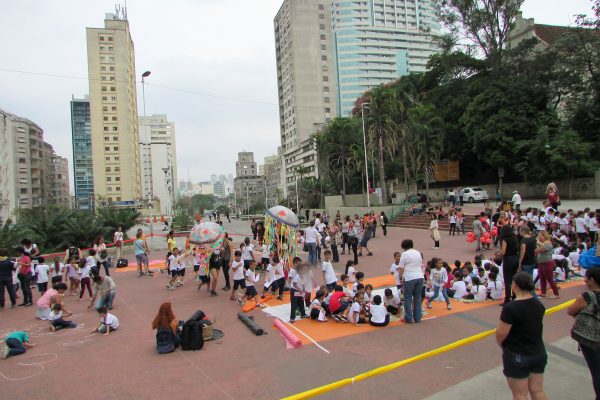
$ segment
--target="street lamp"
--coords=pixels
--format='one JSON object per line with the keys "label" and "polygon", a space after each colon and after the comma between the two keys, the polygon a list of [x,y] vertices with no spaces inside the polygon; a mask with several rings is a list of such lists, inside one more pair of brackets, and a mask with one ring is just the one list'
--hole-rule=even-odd
{"label": "street lamp", "polygon": [[[147,165],[144,169],[144,178],[146,182],[147,196],[148,205],[147,203],[150,224],[151,242],[151,248],[153,243],[153,232],[152,209],[151,200],[152,196],[152,192],[150,188],[150,180],[146,169],[150,167],[148,162]],[[147,125],[146,116],[145,87],[145,80],[151,73],[151,71],[145,71],[142,75],[141,84],[142,82],[143,104],[144,128],[144,136],[146,136],[146,123]],[[150,145],[145,137],[144,143],[146,148],[146,160],[148,160],[150,151]]]}
{"label": "street lamp", "polygon": [[[367,203],[367,207],[370,208],[370,202],[369,185],[368,164],[367,157],[366,136],[365,127],[364,110],[365,106],[371,104],[367,102],[361,104],[361,111],[362,127],[363,137],[364,151],[365,167],[366,187]],[[369,109],[368,107],[365,108]]]}

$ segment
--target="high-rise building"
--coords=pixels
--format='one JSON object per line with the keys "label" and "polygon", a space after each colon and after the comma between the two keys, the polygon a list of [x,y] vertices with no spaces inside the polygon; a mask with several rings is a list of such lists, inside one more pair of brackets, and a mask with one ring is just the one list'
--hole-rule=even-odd
{"label": "high-rise building", "polygon": [[167,115],[161,114],[144,117],[139,115],[139,133],[140,141],[139,145],[142,187],[142,194],[144,199],[157,199],[160,205],[159,213],[164,214],[171,214],[177,191],[177,174],[175,124],[168,121]]}
{"label": "high-rise building", "polygon": [[266,190],[267,208],[278,204],[280,199],[283,199],[284,189],[285,183],[283,179],[283,154],[282,147],[278,147],[278,154],[266,157],[264,160],[264,172],[266,183]]}
{"label": "high-rise building", "polygon": [[332,52],[330,0],[285,0],[274,19],[274,28],[276,53],[281,145],[283,150],[284,174],[284,196],[287,197],[288,190],[295,185],[298,167],[304,167],[303,176],[318,176],[316,153],[313,146],[308,145],[311,138],[317,132],[336,115],[336,87]]}
{"label": "high-rise building", "polygon": [[94,190],[91,135],[90,108],[89,96],[85,96],[84,100],[72,97],[71,108],[72,143],[73,151],[73,164],[75,209],[86,210],[92,210],[94,207]]}
{"label": "high-rise building", "polygon": [[20,208],[25,209],[53,206],[70,207],[70,197],[66,159],[57,156],[50,144],[43,141],[43,129],[28,119],[0,110],[0,221],[4,222],[9,219],[15,219],[15,210]]}
{"label": "high-rise building", "polygon": [[434,35],[439,34],[441,29],[439,14],[431,0],[364,0],[360,1],[332,0],[331,12],[332,18],[333,48],[336,76],[338,115],[348,116],[354,108],[356,99],[369,89],[394,80],[401,76],[416,72],[424,72],[429,58],[439,50],[433,42]]}
{"label": "high-rise building", "polygon": [[257,166],[252,152],[239,152],[236,164],[236,176],[234,179],[234,198],[237,206],[237,210],[247,214],[255,205],[264,205],[265,201],[265,181],[264,176],[257,175]]}
{"label": "high-rise building", "polygon": [[136,76],[134,54],[134,48],[125,9],[117,9],[116,14],[106,14],[103,28],[86,28],[87,42],[89,90],[94,191],[95,195],[104,197],[108,202],[142,200],[140,176],[139,141],[137,111]]}

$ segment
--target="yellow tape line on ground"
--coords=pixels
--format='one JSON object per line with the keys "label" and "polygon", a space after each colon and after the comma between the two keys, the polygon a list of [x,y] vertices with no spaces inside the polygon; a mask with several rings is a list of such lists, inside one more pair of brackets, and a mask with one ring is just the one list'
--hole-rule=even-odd
{"label": "yellow tape line on ground", "polygon": [[[441,347],[400,361],[376,368],[353,377],[344,379],[294,395],[283,398],[283,400],[298,400],[311,398],[320,395],[347,385],[353,384],[362,380],[386,373],[406,365],[432,357],[455,349],[482,339],[495,333],[496,329],[491,329],[480,333],[457,341]],[[548,315],[564,309],[573,303],[576,300],[571,300],[557,306],[547,309],[544,315]]]}

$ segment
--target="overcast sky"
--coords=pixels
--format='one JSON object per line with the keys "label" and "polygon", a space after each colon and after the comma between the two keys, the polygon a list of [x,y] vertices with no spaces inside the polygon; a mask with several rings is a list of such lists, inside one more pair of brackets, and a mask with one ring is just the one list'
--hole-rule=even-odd
{"label": "overcast sky", "polygon": [[[170,121],[176,123],[178,175],[180,179],[187,179],[188,173],[193,181],[208,180],[211,174],[234,173],[237,151],[253,151],[260,164],[264,157],[275,153],[279,142],[278,114],[273,19],[283,0],[129,0],[127,4],[130,27],[135,46],[137,78],[146,70],[152,71],[146,91],[146,108],[148,116],[154,113],[167,114]],[[44,129],[46,141],[52,144],[59,155],[72,158],[69,102],[72,94],[79,98],[88,93],[85,27],[103,27],[104,13],[114,12],[115,0],[0,0],[0,36],[2,40],[0,62],[0,108],[32,120]],[[591,12],[590,0],[526,0],[523,7],[524,17],[533,17],[537,23],[556,25],[573,25],[574,14]],[[5,71],[5,69],[65,76],[53,77]],[[138,109],[142,113],[141,89],[138,84]],[[158,85],[181,90],[167,90]]]}

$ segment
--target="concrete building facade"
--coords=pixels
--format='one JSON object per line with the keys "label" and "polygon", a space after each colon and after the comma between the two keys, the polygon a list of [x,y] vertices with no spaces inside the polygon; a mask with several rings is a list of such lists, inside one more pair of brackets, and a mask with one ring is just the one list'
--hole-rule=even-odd
{"label": "concrete building facade", "polygon": [[159,212],[164,215],[170,215],[174,204],[177,191],[177,181],[176,143],[175,124],[168,121],[167,116],[163,114],[144,117],[138,116],[139,130],[140,172],[142,187],[142,195],[144,199],[159,200]]}
{"label": "concrete building facade", "polygon": [[336,98],[338,115],[347,116],[352,112],[356,99],[369,89],[394,80],[401,76],[417,72],[424,72],[429,58],[440,50],[434,45],[433,36],[440,33],[441,26],[438,12],[432,0],[366,0],[360,1],[332,0],[331,13],[334,67],[336,72],[335,81],[337,89]]}
{"label": "concrete building facade", "polygon": [[258,204],[265,204],[265,180],[264,176],[257,175],[257,165],[254,159],[254,154],[251,152],[240,152],[238,155],[238,161],[236,161],[236,176],[233,181],[234,193],[234,201],[238,212],[244,213],[248,213],[251,208]]}
{"label": "concrete building facade", "polygon": [[90,106],[89,95],[82,99],[77,99],[73,96],[70,103],[71,113],[72,142],[73,154],[74,194],[74,208],[81,210],[94,210],[94,190],[91,135]]}
{"label": "concrete building facade", "polygon": [[295,185],[295,173],[288,168],[289,162],[306,167],[306,176],[319,176],[316,163],[303,164],[289,159],[299,160],[310,159],[312,154],[302,154],[303,149],[307,149],[306,142],[337,114],[336,87],[332,48],[331,13],[330,0],[285,0],[274,19],[274,28],[276,53],[281,145],[283,150],[284,176],[284,196],[287,197],[289,188]]}
{"label": "concrete building facade", "polygon": [[9,219],[15,219],[15,210],[19,208],[27,209],[53,206],[70,207],[70,198],[67,163],[65,159],[56,155],[51,145],[44,141],[42,128],[28,119],[0,110],[0,221],[4,222]]}
{"label": "concrete building facade", "polygon": [[267,208],[271,207],[278,204],[280,199],[283,199],[284,195],[285,182],[283,178],[285,172],[283,168],[283,151],[282,147],[278,147],[278,154],[266,157],[264,160],[264,174],[266,182],[266,192]]}
{"label": "concrete building facade", "polygon": [[140,175],[139,144],[135,61],[134,56],[134,47],[125,10],[118,9],[115,14],[106,14],[103,28],[86,28],[88,60],[88,68],[94,191],[96,196],[103,196],[108,202],[133,201],[140,201],[142,197]]}

